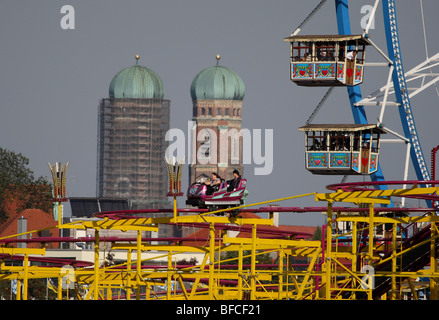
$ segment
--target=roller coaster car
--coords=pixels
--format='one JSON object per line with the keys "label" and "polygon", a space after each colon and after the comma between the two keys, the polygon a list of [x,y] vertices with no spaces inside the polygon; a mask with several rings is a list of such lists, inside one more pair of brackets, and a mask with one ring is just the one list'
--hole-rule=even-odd
{"label": "roller coaster car", "polygon": [[[354,86],[363,82],[364,68],[364,57],[366,45],[370,44],[369,40],[361,35],[305,35],[301,36],[292,36],[284,39],[285,42],[290,42],[291,46],[291,57],[290,76],[292,81],[301,86]],[[351,56],[355,50],[357,56]]]}
{"label": "roller coaster car", "polygon": [[247,180],[242,178],[238,187],[232,190],[228,191],[228,184],[226,181],[222,181],[218,189],[214,189],[213,194],[208,194],[208,186],[201,182],[196,182],[190,185],[187,192],[187,199],[185,204],[195,206],[201,209],[207,208],[211,211],[229,208],[241,205],[243,196],[246,188]]}
{"label": "roller coaster car", "polygon": [[386,132],[380,127],[373,124],[309,124],[298,129],[305,132],[305,157],[306,169],[314,174],[333,175],[358,175],[371,174],[377,171],[378,165],[380,138],[380,134]]}

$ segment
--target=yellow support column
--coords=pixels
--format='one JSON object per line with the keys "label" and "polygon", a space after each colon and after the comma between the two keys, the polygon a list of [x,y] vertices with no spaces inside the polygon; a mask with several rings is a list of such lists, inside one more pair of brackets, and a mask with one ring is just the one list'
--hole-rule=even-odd
{"label": "yellow support column", "polygon": [[288,293],[292,291],[293,290],[289,288],[292,288],[293,284],[295,285],[295,289],[298,290],[298,286],[296,278],[293,274],[291,277],[293,281],[290,285],[289,279],[291,273],[294,272],[294,267],[293,269],[292,262],[293,256],[288,254],[287,257],[286,262],[287,260],[286,273],[286,280],[284,284],[285,288]]}
{"label": "yellow support column", "polygon": [[127,275],[126,294],[126,300],[130,300],[131,296],[131,278],[132,260],[132,249],[129,249],[127,253]]}
{"label": "yellow support column", "polygon": [[57,298],[58,300],[62,300],[63,299],[62,292],[63,291],[62,288],[62,276],[59,276],[58,279],[58,283]]}
{"label": "yellow support column", "polygon": [[100,242],[99,233],[99,229],[95,229],[95,237],[94,258],[94,283],[93,288],[94,292],[93,297],[94,300],[98,300],[99,298],[99,262],[100,264],[99,257],[99,250]]}
{"label": "yellow support column", "polygon": [[173,271],[172,262],[172,251],[169,251],[168,254],[168,263],[167,282],[167,300],[169,300],[171,299],[172,289],[172,269]]}
{"label": "yellow support column", "polygon": [[177,204],[176,195],[174,195],[173,200],[173,213],[174,219],[176,219],[178,215]]}
{"label": "yellow support column", "polygon": [[255,268],[256,262],[256,244],[257,228],[256,230],[257,225],[253,223],[252,230],[252,239],[251,260],[251,293],[250,298],[251,300],[255,300],[256,296],[256,266]]}
{"label": "yellow support column", "polygon": [[69,300],[69,292],[70,282],[68,278],[66,278],[66,288],[67,286],[66,291],[66,300]]}
{"label": "yellow support column", "polygon": [[17,286],[16,290],[17,290],[16,296],[16,300],[21,300],[21,279],[18,279],[17,277]]}
{"label": "yellow support column", "polygon": [[[431,240],[430,248],[431,252],[430,257],[430,271],[433,275],[437,273],[437,264],[436,249],[436,245],[437,239],[434,238],[437,234],[436,222],[431,222],[431,238],[434,240]],[[438,294],[438,289],[437,280],[439,280],[435,277],[430,277],[430,300],[437,300],[439,299]],[[435,214],[432,211],[431,215]]]}
{"label": "yellow support column", "polygon": [[[368,265],[372,265],[374,258],[373,254],[374,250],[374,215],[375,215],[373,202],[372,204],[371,202],[369,205],[369,237],[368,252],[369,260]],[[372,300],[372,289],[370,286],[367,290],[367,292],[368,300]]]}
{"label": "yellow support column", "polygon": [[58,221],[59,235],[62,236],[62,226],[61,228],[62,224],[62,205],[61,201],[59,202],[58,203]]}
{"label": "yellow support column", "polygon": [[326,278],[326,282],[325,299],[330,301],[331,297],[331,266],[332,252],[331,254],[332,248],[332,203],[328,201],[327,217],[326,240],[326,253],[325,258]]}
{"label": "yellow support column", "polygon": [[151,290],[150,284],[148,283],[146,287],[146,293],[145,298],[146,300],[150,300]]}
{"label": "yellow support column", "polygon": [[[352,268],[352,272],[356,274],[357,272],[357,223],[356,221],[352,221]],[[354,289],[357,285],[357,281],[354,276],[352,279]],[[356,297],[356,292],[354,291],[352,292],[354,300]]]}
{"label": "yellow support column", "polygon": [[244,280],[243,269],[243,245],[241,244],[239,245],[238,260],[238,298],[239,300],[242,299],[243,295],[243,284]]}
{"label": "yellow support column", "polygon": [[112,289],[110,284],[107,289],[107,300],[112,300]]}
{"label": "yellow support column", "polygon": [[210,253],[209,260],[209,300],[213,300],[214,298],[214,289],[215,285],[214,272],[215,249],[215,233],[214,224],[213,221],[210,225],[210,232],[209,253]]}
{"label": "yellow support column", "polygon": [[372,264],[373,260],[374,239],[374,207],[373,203],[370,203],[369,206],[369,241],[368,250],[369,260],[369,264]]}
{"label": "yellow support column", "polygon": [[141,270],[141,232],[139,229],[137,232],[137,263],[136,282],[136,286],[137,284],[136,291],[136,300],[140,300],[140,290]]}
{"label": "yellow support column", "polygon": [[391,300],[396,300],[397,298],[396,281],[397,261],[397,255],[396,257],[397,251],[397,223],[393,223],[392,242],[392,273],[391,296]]}
{"label": "yellow support column", "polygon": [[[278,289],[278,298],[280,301],[283,297],[283,275],[284,277],[283,268],[283,263],[284,255],[284,250],[282,247],[279,251],[279,269],[278,267],[279,272]],[[288,289],[287,292],[288,294]]]}
{"label": "yellow support column", "polygon": [[28,269],[29,265],[28,254],[25,254],[24,257],[23,264],[24,268],[23,285],[23,300],[27,300],[28,292]]}

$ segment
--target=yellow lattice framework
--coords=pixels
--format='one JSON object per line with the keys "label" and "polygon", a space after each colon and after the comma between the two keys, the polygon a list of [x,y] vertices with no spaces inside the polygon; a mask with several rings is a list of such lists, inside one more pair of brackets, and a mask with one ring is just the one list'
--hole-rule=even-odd
{"label": "yellow lattice framework", "polygon": [[[0,281],[18,280],[16,299],[28,299],[28,280],[36,278],[58,278],[58,298],[62,299],[62,279],[75,284],[75,299],[171,299],[192,300],[273,299],[402,299],[401,291],[406,287],[412,292],[411,297],[418,299],[416,278],[427,278],[429,282],[430,299],[438,299],[437,286],[437,252],[439,232],[437,228],[438,218],[433,210],[426,209],[423,215],[398,215],[389,208],[385,209],[375,206],[389,203],[392,197],[422,196],[435,194],[439,189],[414,186],[408,189],[350,191],[306,194],[232,208],[242,210],[249,207],[306,196],[314,196],[316,201],[327,203],[327,219],[322,240],[307,240],[290,237],[263,238],[257,231],[273,224],[273,216],[267,209],[268,217],[259,219],[236,216],[215,216],[213,211],[194,215],[181,215],[179,211],[173,217],[136,217],[129,212],[107,213],[98,214],[102,219],[98,221],[78,221],[58,226],[63,229],[94,229],[94,260],[90,265],[72,264],[70,268],[61,265],[41,266],[30,263],[33,257],[49,254],[44,242],[40,242],[40,248],[15,248],[12,241],[22,234],[0,239],[1,247]],[[209,241],[203,246],[191,246],[176,242],[166,245],[141,240],[142,231],[158,231],[160,224],[177,224],[194,223],[201,224],[209,229]],[[112,241],[112,249],[126,252],[125,262],[109,266],[102,263],[100,230],[135,230],[137,235],[136,241]],[[187,266],[176,266],[175,255],[188,252],[202,254],[202,262]],[[251,226],[251,237],[233,237],[222,231],[225,225],[240,226]],[[259,255],[268,253],[277,257],[277,263],[267,267],[258,262]],[[404,234],[405,225],[425,225],[418,233]],[[166,257],[167,264],[158,267],[149,263],[160,257]],[[307,264],[298,269],[291,261],[301,257]],[[236,258],[225,260],[222,253],[233,251],[238,253]],[[337,202],[355,204],[350,210],[334,206]],[[22,266],[12,266],[7,262],[14,257],[23,261]],[[142,259],[142,252],[156,252],[155,258]],[[349,223],[349,230],[340,230],[340,223]],[[225,263],[232,263],[235,259],[235,268],[223,268]],[[250,259],[249,267],[242,263],[247,255]]]}

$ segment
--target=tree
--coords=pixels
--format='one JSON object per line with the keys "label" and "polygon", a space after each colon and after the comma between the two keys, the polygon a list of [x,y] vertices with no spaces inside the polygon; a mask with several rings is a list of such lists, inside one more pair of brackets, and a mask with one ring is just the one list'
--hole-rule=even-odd
{"label": "tree", "polygon": [[[55,300],[58,296],[51,290],[47,290],[47,279],[28,279],[28,300]],[[16,300],[16,294],[11,291],[11,280],[4,280],[0,282],[0,300],[11,300],[9,299]]]}
{"label": "tree", "polygon": [[19,154],[0,147],[0,224],[4,222],[9,218],[8,210],[13,202],[17,205],[16,211],[32,208],[40,209],[45,212],[49,212],[51,208],[52,196],[50,183],[43,177],[35,178],[33,171],[28,168],[29,163],[29,159],[20,153]]}
{"label": "tree", "polygon": [[177,261],[177,265],[189,265],[187,266],[197,265],[198,263],[197,259],[196,257],[192,257],[188,260],[185,258],[181,260],[179,260]]}
{"label": "tree", "polygon": [[[225,264],[236,265],[238,264],[239,251],[227,251],[225,254],[223,259],[227,261],[221,263],[221,264]],[[271,264],[273,263],[272,259],[268,253],[265,253],[261,254],[261,251],[257,251],[256,259],[258,264]],[[251,251],[249,250],[244,250],[243,253],[243,265],[250,265],[251,263]],[[250,269],[249,267],[245,267],[244,269]]]}
{"label": "tree", "polygon": [[322,230],[320,226],[317,226],[317,227],[313,235],[312,240],[322,240]]}

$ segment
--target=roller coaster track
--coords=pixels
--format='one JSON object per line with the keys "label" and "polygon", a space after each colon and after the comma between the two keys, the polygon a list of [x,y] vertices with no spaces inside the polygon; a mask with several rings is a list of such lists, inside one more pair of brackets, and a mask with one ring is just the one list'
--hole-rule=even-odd
{"label": "roller coaster track", "polygon": [[[415,272],[421,269],[430,263],[431,247],[431,225],[428,225],[418,233],[404,241],[402,249],[406,252],[400,256],[400,271],[411,272]],[[375,287],[373,291],[373,295],[374,299],[378,298],[391,289],[391,277],[377,277],[375,280]],[[374,266],[376,271],[392,271],[392,261],[389,259],[385,259],[392,255],[390,253],[383,259],[387,262]],[[439,243],[435,242],[436,254],[438,249]]]}

